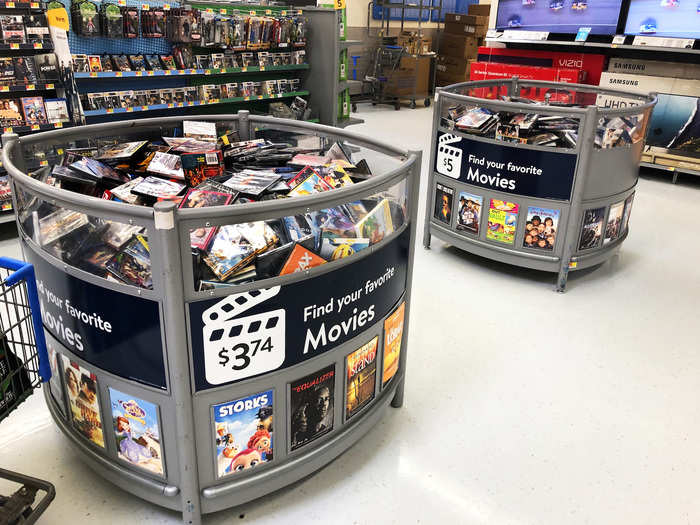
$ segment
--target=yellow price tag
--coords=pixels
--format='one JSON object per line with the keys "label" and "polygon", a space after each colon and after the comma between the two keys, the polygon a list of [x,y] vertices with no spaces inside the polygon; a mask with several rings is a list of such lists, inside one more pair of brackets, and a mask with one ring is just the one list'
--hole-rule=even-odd
{"label": "yellow price tag", "polygon": [[241,72],[247,72],[248,68],[246,67],[242,67],[241,70]]}
{"label": "yellow price tag", "polygon": [[119,71],[118,71],[114,73],[116,77],[121,77],[123,76],[123,72]]}
{"label": "yellow price tag", "polygon": [[346,0],[334,0],[336,10],[340,10],[345,9],[346,5]]}
{"label": "yellow price tag", "polygon": [[261,100],[265,97],[262,95],[258,95],[257,98],[259,100]]}
{"label": "yellow price tag", "polygon": [[171,8],[170,4],[166,3],[163,6],[163,10],[165,11],[169,11]]}
{"label": "yellow price tag", "polygon": [[0,91],[4,92],[8,92],[9,90],[9,86],[1,86],[0,89]]}
{"label": "yellow price tag", "polygon": [[222,8],[219,10],[220,14],[224,14],[223,15],[227,14],[227,10],[224,8]]}
{"label": "yellow price tag", "polygon": [[144,11],[149,11],[150,9],[150,5],[145,3],[141,5],[141,9]]}
{"label": "yellow price tag", "polygon": [[34,49],[43,49],[43,44],[41,43],[34,43]]}
{"label": "yellow price tag", "polygon": [[96,72],[90,72],[90,76],[91,78],[95,78],[98,77],[98,73]]}
{"label": "yellow price tag", "polygon": [[35,9],[39,8],[39,3],[37,2],[30,2],[30,8]]}
{"label": "yellow price tag", "polygon": [[181,75],[183,75],[187,72],[184,70],[178,70],[178,74]]}
{"label": "yellow price tag", "polygon": [[184,104],[180,102],[176,105],[179,107],[183,107],[184,105]]}
{"label": "yellow price tag", "polygon": [[114,109],[113,108],[109,108],[106,110],[107,114],[111,114],[114,113]]}
{"label": "yellow price tag", "polygon": [[256,11],[252,10],[248,13],[252,16],[255,16],[256,15]]}
{"label": "yellow price tag", "polygon": [[48,84],[46,84],[46,89],[49,90],[54,89],[54,84],[52,83]]}
{"label": "yellow price tag", "polygon": [[211,75],[211,70],[208,69],[204,71],[205,75]]}
{"label": "yellow price tag", "polygon": [[297,10],[297,15],[302,15],[303,13],[304,12],[300,9],[301,10]]}
{"label": "yellow price tag", "polygon": [[127,107],[126,110],[126,112],[133,112],[134,110],[134,108],[132,107]]}
{"label": "yellow price tag", "polygon": [[5,5],[6,8],[15,8],[15,2],[6,2]]}
{"label": "yellow price tag", "polygon": [[173,108],[174,106],[174,104],[172,103],[168,103],[167,106],[167,108]]}
{"label": "yellow price tag", "polygon": [[26,86],[26,90],[28,91],[32,91],[35,90],[35,85],[33,84],[27,84]]}
{"label": "yellow price tag", "polygon": [[187,102],[188,107],[190,106],[194,106],[194,102],[190,101]]}
{"label": "yellow price tag", "polygon": [[31,130],[34,131],[41,129],[39,128],[41,127],[37,124],[35,124],[31,126]]}
{"label": "yellow price tag", "polygon": [[136,71],[135,74],[136,77],[140,77],[143,76],[143,72],[141,71]]}
{"label": "yellow price tag", "polygon": [[197,70],[195,69],[190,69],[189,72],[191,74],[197,74]]}
{"label": "yellow price tag", "polygon": [[263,72],[264,70],[265,72],[265,66],[260,66],[259,69],[259,71]]}
{"label": "yellow price tag", "polygon": [[121,6],[126,6],[126,0],[118,0],[118,5]]}
{"label": "yellow price tag", "polygon": [[273,12],[269,9],[268,8],[265,12],[266,15],[271,15],[272,13]]}
{"label": "yellow price tag", "polygon": [[244,101],[248,101],[250,100],[250,96],[246,96],[245,98],[244,96]]}
{"label": "yellow price tag", "polygon": [[211,8],[206,8],[206,12],[209,13],[213,13],[213,9]]}
{"label": "yellow price tag", "polygon": [[[62,155],[64,152],[65,151],[61,148],[59,148],[56,150],[58,155]],[[61,123],[56,123],[59,124]]]}
{"label": "yellow price tag", "polygon": [[577,267],[577,263],[578,262],[573,261],[569,262],[569,268],[573,268],[572,269]]}
{"label": "yellow price tag", "polygon": [[11,43],[10,46],[11,49],[19,49],[19,44],[17,43]]}
{"label": "yellow price tag", "polygon": [[41,162],[40,160],[40,165],[42,166],[46,166],[48,165],[48,161],[46,160],[42,160]]}
{"label": "yellow price tag", "polygon": [[4,128],[4,133],[12,133],[13,129],[12,127],[6,127],[8,128]]}
{"label": "yellow price tag", "polygon": [[147,71],[147,76],[154,76],[155,72],[153,71]]}
{"label": "yellow price tag", "polygon": [[283,10],[280,14],[282,15],[280,16],[284,16],[283,17],[287,15],[287,12]]}
{"label": "yellow price tag", "polygon": [[172,70],[165,70],[164,73],[165,76],[170,76],[172,74],[171,71]]}
{"label": "yellow price tag", "polygon": [[141,111],[146,111],[148,110],[148,106],[141,106]]}

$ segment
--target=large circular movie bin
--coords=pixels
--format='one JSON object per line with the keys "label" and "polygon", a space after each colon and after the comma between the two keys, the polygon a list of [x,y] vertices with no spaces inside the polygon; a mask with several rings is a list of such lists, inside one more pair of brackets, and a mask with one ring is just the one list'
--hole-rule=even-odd
{"label": "large circular movie bin", "polygon": [[[556,291],[565,291],[569,271],[599,265],[617,252],[628,234],[628,225],[649,118],[657,97],[585,85],[513,79],[461,83],[437,89],[423,243],[429,249],[432,235],[469,253],[514,265],[557,273]],[[520,136],[528,116],[535,113],[543,126],[541,135]],[[498,115],[496,127],[484,132],[476,126],[482,120],[490,124],[478,111]],[[454,122],[467,114],[475,118],[460,127]]]}
{"label": "large circular movie bin", "polygon": [[[35,265],[44,322],[54,375],[44,394],[53,419],[91,468],[126,491],[161,506],[182,512],[184,524],[200,523],[201,515],[240,505],[308,476],[347,450],[381,419],[387,406],[402,406],[421,154],[336,128],[239,112],[235,115],[134,120],[47,132],[24,137],[5,134],[2,160],[11,178],[24,257]],[[26,169],[25,159],[34,150],[118,136],[140,140],[179,126],[183,120],[203,120],[236,128],[242,140],[277,132],[314,136],[343,143],[376,161],[374,175],[353,185],[307,196],[208,208],[178,209],[173,202],[159,202],[152,208],[89,197],[54,187],[36,179],[45,161]],[[272,220],[329,209],[345,203],[387,201],[386,210],[393,218],[393,231],[356,253],[303,271],[231,286],[198,290],[189,233],[201,228]],[[72,265],[43,249],[38,233],[42,216],[62,209],[78,211],[91,219],[143,226],[150,251],[152,289],[142,288],[105,279]],[[251,439],[236,437],[240,425],[247,426]],[[354,360],[365,359],[360,368]]]}

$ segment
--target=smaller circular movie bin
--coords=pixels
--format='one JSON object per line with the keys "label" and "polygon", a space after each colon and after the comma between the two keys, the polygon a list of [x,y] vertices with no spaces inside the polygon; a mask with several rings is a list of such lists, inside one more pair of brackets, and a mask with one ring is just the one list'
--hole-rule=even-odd
{"label": "smaller circular movie bin", "polygon": [[556,290],[564,292],[569,271],[599,265],[618,251],[628,233],[628,225],[649,118],[657,98],[652,94],[647,96],[585,85],[513,79],[461,83],[438,89],[435,109],[423,244],[428,249],[433,235],[450,244],[473,254],[514,265],[558,273]]}
{"label": "smaller circular movie bin", "polygon": [[[336,128],[239,112],[235,115],[149,119],[86,126],[25,136],[3,135],[2,161],[11,178],[21,242],[26,260],[34,263],[53,374],[44,396],[56,423],[94,471],[130,493],[159,505],[182,512],[184,524],[200,524],[201,515],[240,505],[308,476],[348,449],[381,419],[387,406],[402,406],[421,154]],[[357,166],[347,184],[325,192],[206,207],[181,208],[167,199],[148,207],[88,196],[51,185],[53,171],[70,154],[113,144],[182,136],[183,121],[213,122],[224,152],[233,136],[239,141],[259,139],[288,144],[302,151],[339,146]],[[338,208],[354,215],[346,240],[326,235],[339,224]],[[104,253],[116,235],[129,240],[109,256]],[[134,262],[147,255],[148,268],[134,271]],[[214,238],[207,250],[198,248],[201,237]],[[131,271],[128,281],[113,278]]]}

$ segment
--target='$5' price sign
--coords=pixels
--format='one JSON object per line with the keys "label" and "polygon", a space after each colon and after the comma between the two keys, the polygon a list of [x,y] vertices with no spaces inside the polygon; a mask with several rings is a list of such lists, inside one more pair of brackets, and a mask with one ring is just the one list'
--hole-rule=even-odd
{"label": "'$5' price sign", "polygon": [[285,357],[285,311],[281,309],[243,317],[235,317],[278,292],[280,287],[276,287],[277,291],[273,289],[247,292],[228,296],[203,313],[204,326],[205,370],[207,381],[212,384],[221,384],[239,380],[277,369],[283,364]]}

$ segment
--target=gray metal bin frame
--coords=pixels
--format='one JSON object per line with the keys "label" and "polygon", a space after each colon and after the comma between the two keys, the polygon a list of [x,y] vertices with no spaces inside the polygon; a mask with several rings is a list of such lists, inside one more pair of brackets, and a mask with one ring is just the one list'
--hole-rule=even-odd
{"label": "gray metal bin frame", "polygon": [[[644,96],[624,91],[604,89],[588,85],[512,79],[460,83],[437,89],[434,115],[423,242],[425,248],[429,249],[433,235],[454,246],[477,255],[514,265],[557,273],[556,291],[565,292],[569,271],[598,265],[617,253],[628,232],[623,230],[615,240],[585,250],[579,250],[579,239],[585,210],[605,207],[603,226],[607,224],[611,204],[623,202],[634,194],[638,178],[638,170],[651,111],[656,102],[655,94]],[[468,183],[445,176],[436,170],[439,133],[448,133],[458,137],[467,145],[462,151],[468,151],[470,145],[487,145],[498,148],[507,156],[523,151],[536,152],[555,152],[568,155],[575,165],[569,199],[548,199],[507,192]],[[457,104],[481,107],[496,111],[535,113],[545,116],[566,116],[579,119],[578,138],[575,148],[563,148],[511,143],[475,135],[446,127],[440,122],[445,108]],[[559,209],[561,213],[555,247],[551,252],[524,247],[523,211],[519,212],[514,242],[509,246],[485,238],[488,204],[490,198],[517,202],[520,210],[527,210],[531,206]],[[585,107],[563,107],[510,102],[465,95],[478,88],[505,89],[509,95],[520,96],[522,89],[552,90],[570,94],[609,95],[632,100],[626,107],[612,108],[589,105]],[[444,224],[433,217],[437,182],[454,188],[455,196],[462,190],[483,197],[479,235],[457,232],[454,205],[451,224]],[[596,131],[601,118],[624,117],[643,114],[645,129],[642,139],[628,146],[603,149],[595,147]]]}
{"label": "gray metal bin frame", "polygon": [[[2,160],[11,177],[21,242],[26,258],[42,261],[61,272],[65,279],[73,278],[102,289],[154,301],[158,305],[166,382],[164,390],[123,378],[89,363],[46,330],[49,345],[72,361],[90,368],[97,378],[105,445],[103,449],[89,442],[70,425],[65,394],[56,400],[47,386],[44,395],[55,422],[88,463],[99,474],[129,492],[164,507],[181,511],[186,524],[200,524],[202,515],[246,503],[312,474],[349,448],[380,420],[387,405],[399,408],[403,402],[409,313],[422,152],[406,150],[336,128],[297,121],[251,116],[243,110],[237,114],[138,120],[47,132],[21,138],[5,134]],[[22,147],[29,144],[61,144],[71,140],[112,136],[176,124],[184,120],[234,121],[242,140],[254,136],[256,126],[329,137],[395,157],[397,168],[354,185],[315,195],[240,205],[178,210],[172,202],[157,203],[154,208],[135,206],[81,195],[49,186],[25,174]],[[391,311],[345,342],[296,365],[198,392],[194,383],[188,304],[257,289],[289,284],[348,269],[373,254],[382,257],[381,250],[394,242],[405,242],[410,239],[402,254],[406,278],[404,293]],[[193,291],[190,228],[271,219],[328,208],[373,195],[405,180],[408,210],[403,227],[383,240],[351,256],[298,273],[205,292]],[[25,195],[96,217],[145,226],[151,251],[153,290],[111,282],[66,264],[44,251],[24,230],[17,201],[18,189]],[[212,406],[267,390],[274,390],[274,461],[226,478],[216,478]],[[159,476],[131,466],[117,457],[109,399],[109,386],[158,406],[164,475]],[[290,383],[333,363],[336,369],[333,431],[297,450],[289,450],[290,401],[288,392]],[[353,418],[345,420],[345,355],[371,340],[378,335],[376,387],[374,399]],[[382,385],[382,357],[384,320],[404,301],[405,313],[398,370],[391,380]]]}

